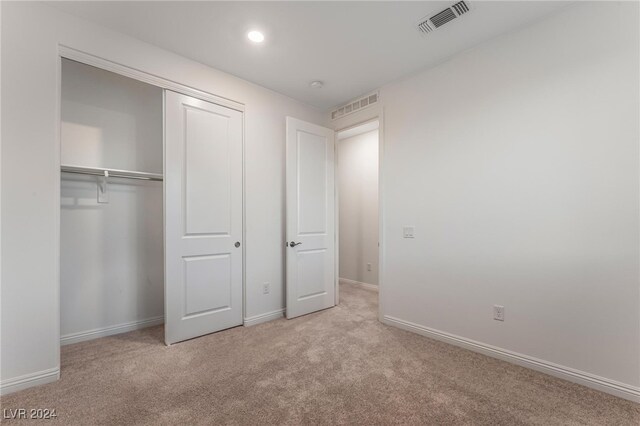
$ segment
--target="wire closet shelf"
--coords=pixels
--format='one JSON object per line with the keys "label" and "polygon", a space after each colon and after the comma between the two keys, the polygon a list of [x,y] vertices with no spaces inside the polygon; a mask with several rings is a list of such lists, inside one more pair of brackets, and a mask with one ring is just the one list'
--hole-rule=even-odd
{"label": "wire closet shelf", "polygon": [[61,165],[61,172],[66,173],[71,173],[109,177],[133,179],[157,181],[163,181],[163,175],[161,174],[145,172],[124,170],[117,169],[103,168],[88,167],[69,165]]}

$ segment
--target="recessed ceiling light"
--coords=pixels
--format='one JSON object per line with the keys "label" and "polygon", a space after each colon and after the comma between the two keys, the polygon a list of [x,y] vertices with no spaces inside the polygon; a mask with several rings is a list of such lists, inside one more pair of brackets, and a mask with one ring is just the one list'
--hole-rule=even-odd
{"label": "recessed ceiling light", "polygon": [[264,36],[262,32],[255,30],[251,30],[247,35],[247,36],[252,42],[259,43],[263,42],[265,37]]}
{"label": "recessed ceiling light", "polygon": [[319,89],[323,87],[324,83],[322,81],[318,80],[314,81],[313,80],[310,84],[309,82],[309,86],[315,89]]}

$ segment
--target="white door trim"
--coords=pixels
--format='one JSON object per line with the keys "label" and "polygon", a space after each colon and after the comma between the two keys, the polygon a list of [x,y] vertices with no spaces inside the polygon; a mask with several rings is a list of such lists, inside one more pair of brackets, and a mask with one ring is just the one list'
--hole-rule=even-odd
{"label": "white door trim", "polygon": [[59,53],[60,57],[76,61],[131,78],[160,88],[169,90],[193,97],[202,100],[243,112],[245,108],[243,103],[216,95],[170,80],[124,65],[60,44],[59,47]]}

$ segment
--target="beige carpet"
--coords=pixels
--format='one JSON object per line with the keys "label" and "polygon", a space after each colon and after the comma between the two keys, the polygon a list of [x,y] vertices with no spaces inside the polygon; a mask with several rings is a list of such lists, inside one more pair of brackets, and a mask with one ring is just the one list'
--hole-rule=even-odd
{"label": "beige carpet", "polygon": [[[39,423],[94,424],[444,424],[508,425],[525,424],[553,425],[564,424],[640,425],[640,405],[465,350],[380,324],[376,319],[377,293],[342,285],[339,307],[293,320],[279,320],[248,328],[240,327],[168,347],[162,344],[163,328],[157,327],[63,347],[62,354],[62,378],[58,382],[9,395],[2,399],[2,408],[56,408],[58,421]],[[6,422],[24,425],[28,421]]]}

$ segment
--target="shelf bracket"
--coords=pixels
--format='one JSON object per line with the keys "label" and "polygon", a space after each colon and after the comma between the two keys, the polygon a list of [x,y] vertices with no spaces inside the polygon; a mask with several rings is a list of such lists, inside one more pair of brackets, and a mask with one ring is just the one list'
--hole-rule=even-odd
{"label": "shelf bracket", "polygon": [[107,182],[109,175],[109,171],[105,170],[104,175],[98,178],[97,193],[97,203],[109,203],[108,194],[108,182]]}

